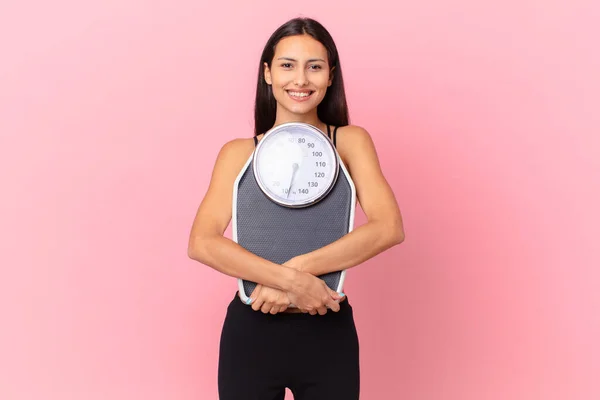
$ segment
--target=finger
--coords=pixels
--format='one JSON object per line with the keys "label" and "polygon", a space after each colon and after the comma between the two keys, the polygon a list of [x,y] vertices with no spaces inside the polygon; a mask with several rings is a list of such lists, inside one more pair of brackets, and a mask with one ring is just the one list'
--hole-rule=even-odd
{"label": "finger", "polygon": [[262,289],[262,285],[258,284],[254,289],[249,297],[246,302],[246,304],[253,304],[259,296]]}
{"label": "finger", "polygon": [[264,303],[264,299],[261,297],[259,297],[253,301],[252,306],[251,306],[254,311],[257,311],[261,309]]}
{"label": "finger", "polygon": [[280,307],[277,306],[273,306],[270,311],[271,312],[269,313],[274,315],[278,313],[279,311],[280,313]]}
{"label": "finger", "polygon": [[313,310],[315,309],[309,311],[310,315],[315,315],[317,314],[317,310]]}
{"label": "finger", "polygon": [[289,301],[285,301],[280,299],[281,300],[276,303],[276,306],[278,306],[278,312],[282,312],[286,310],[290,304]]}
{"label": "finger", "polygon": [[287,293],[283,292],[281,292],[279,297],[278,300],[278,305],[281,307],[285,307],[287,308],[291,303],[291,302]]}
{"label": "finger", "polygon": [[261,311],[266,314],[270,312],[270,311],[273,306],[273,304],[272,303],[264,302],[261,308]]}
{"label": "finger", "polygon": [[324,305],[323,307],[319,307],[317,311],[318,311],[319,315],[325,315],[327,313],[327,309]]}
{"label": "finger", "polygon": [[340,306],[339,301],[329,301],[327,305],[333,312],[337,312],[340,310]]}
{"label": "finger", "polygon": [[331,297],[335,300],[340,300],[343,296],[344,295],[340,294],[333,290],[329,288],[328,289],[329,293]]}

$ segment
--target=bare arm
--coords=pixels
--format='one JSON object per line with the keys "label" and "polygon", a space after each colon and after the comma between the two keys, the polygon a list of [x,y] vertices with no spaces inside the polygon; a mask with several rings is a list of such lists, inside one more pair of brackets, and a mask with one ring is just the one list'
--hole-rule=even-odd
{"label": "bare arm", "polygon": [[339,140],[338,149],[340,154],[344,154],[347,160],[347,167],[350,172],[357,191],[357,196],[361,206],[369,221],[336,241],[328,245],[309,253],[294,258],[290,264],[299,270],[317,276],[327,273],[351,268],[400,243],[404,240],[404,232],[401,214],[394,195],[380,168],[378,157],[372,140],[367,131],[359,127],[354,126],[341,129],[337,132],[342,132],[343,139]]}
{"label": "bare arm", "polygon": [[207,192],[199,207],[191,229],[188,245],[188,257],[227,275],[255,282],[285,291],[291,290],[297,273],[294,269],[276,264],[250,252],[235,242],[223,236],[232,216],[232,205],[233,187],[235,180],[251,153],[252,147],[248,147],[248,142],[242,139],[236,139],[225,144],[218,155]]}

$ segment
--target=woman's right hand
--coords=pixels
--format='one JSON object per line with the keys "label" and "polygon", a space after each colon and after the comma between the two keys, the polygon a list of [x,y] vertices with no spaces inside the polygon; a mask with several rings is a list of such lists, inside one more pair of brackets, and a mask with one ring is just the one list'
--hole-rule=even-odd
{"label": "woman's right hand", "polygon": [[250,307],[255,311],[261,311],[264,313],[276,314],[285,311],[290,304],[290,300],[285,292],[278,289],[272,288],[259,284],[258,284],[253,291],[250,297],[252,306]]}
{"label": "woman's right hand", "polygon": [[330,289],[323,280],[305,272],[297,271],[292,289],[287,294],[291,303],[303,311],[315,316],[318,312],[321,315],[327,314],[327,307],[336,313],[340,310],[339,300],[344,298],[336,292]]}

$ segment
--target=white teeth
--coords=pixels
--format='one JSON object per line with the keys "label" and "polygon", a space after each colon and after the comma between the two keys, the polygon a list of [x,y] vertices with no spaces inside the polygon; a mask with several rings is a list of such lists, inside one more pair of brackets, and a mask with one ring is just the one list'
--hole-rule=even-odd
{"label": "white teeth", "polygon": [[302,92],[304,93],[298,92],[290,92],[289,91],[290,95],[297,97],[306,97],[310,95],[312,93],[308,92]]}

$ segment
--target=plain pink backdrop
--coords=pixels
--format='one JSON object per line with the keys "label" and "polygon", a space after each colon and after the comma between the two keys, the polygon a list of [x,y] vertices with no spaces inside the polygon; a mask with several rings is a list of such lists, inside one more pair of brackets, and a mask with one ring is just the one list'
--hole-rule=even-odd
{"label": "plain pink backdrop", "polygon": [[259,54],[270,33],[289,18],[302,15],[318,18],[332,33],[340,51],[352,122],[368,129],[378,147],[381,163],[403,211],[407,238],[403,244],[349,272],[346,290],[353,304],[361,342],[362,399],[453,400],[590,400],[600,398],[600,388],[592,381],[600,375],[599,215],[600,159],[600,60],[598,49],[600,6],[585,1],[374,1],[355,3],[327,1],[284,5],[262,1],[112,1],[88,2],[61,0],[0,3],[0,184],[1,259],[0,400],[169,400],[216,399],[216,360],[221,323],[237,282],[187,258],[186,249],[191,221],[206,189],[217,152],[231,138],[252,136],[252,108]]}

